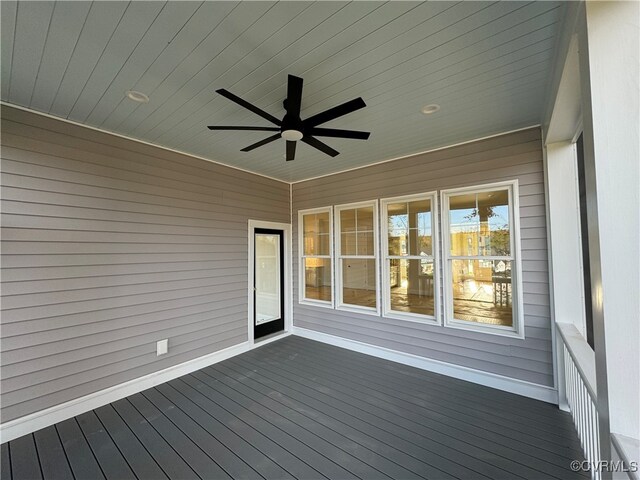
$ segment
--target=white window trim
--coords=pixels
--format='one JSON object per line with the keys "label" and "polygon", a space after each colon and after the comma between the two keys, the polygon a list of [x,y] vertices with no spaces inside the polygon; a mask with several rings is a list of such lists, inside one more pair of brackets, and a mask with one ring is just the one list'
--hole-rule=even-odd
{"label": "white window trim", "polygon": [[[441,216],[442,228],[442,264],[444,275],[444,327],[525,339],[522,276],[519,203],[519,196],[518,179],[509,181],[443,190],[441,192],[441,198],[442,212]],[[449,196],[464,193],[480,193],[502,188],[508,188],[510,211],[510,223],[513,227],[510,235],[515,269],[512,269],[512,291],[516,291],[514,296],[512,293],[513,319],[513,327],[506,327],[489,325],[453,319],[453,304],[450,267],[449,208]]]}
{"label": "white window trim", "polygon": [[[334,259],[335,265],[334,270],[335,274],[334,291],[336,309],[350,312],[380,316],[381,309],[379,251],[379,232],[378,199],[374,200],[338,205],[334,206]],[[376,308],[365,307],[343,303],[342,265],[341,260],[341,242],[340,211],[345,210],[354,209],[363,207],[373,207],[373,224],[374,246],[374,255],[370,256],[346,256],[346,258],[363,258],[375,260],[376,295]]]}
{"label": "white window trim", "polygon": [[[335,299],[336,291],[335,286],[334,247],[333,230],[334,232],[333,209],[330,205],[326,207],[322,207],[303,210],[298,210],[298,256],[299,274],[298,285],[299,289],[298,296],[298,303],[300,304],[333,309],[335,306]],[[304,259],[308,257],[304,254],[304,225],[303,221],[304,215],[323,213],[329,213],[329,256],[319,255],[310,255],[309,257],[316,258],[326,258],[330,260],[331,276],[331,301],[327,301],[305,298],[305,284],[306,280],[305,273],[305,264]]]}
{"label": "white window trim", "polygon": [[[442,325],[440,310],[440,272],[438,218],[438,199],[437,192],[432,192],[381,199],[381,247],[383,307],[382,313],[383,317],[435,325]],[[388,255],[388,205],[393,203],[417,201],[417,200],[431,200],[433,256],[429,257],[423,257],[432,259],[434,263],[434,316],[391,310],[390,294],[389,271],[387,259]],[[407,259],[420,259],[421,257],[407,255]]]}

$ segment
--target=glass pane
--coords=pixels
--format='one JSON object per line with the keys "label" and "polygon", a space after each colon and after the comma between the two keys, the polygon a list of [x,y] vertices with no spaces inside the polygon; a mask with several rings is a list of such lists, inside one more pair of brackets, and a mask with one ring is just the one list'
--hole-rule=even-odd
{"label": "glass pane", "polygon": [[389,255],[406,255],[408,250],[408,229],[390,229],[388,235],[388,247]]}
{"label": "glass pane", "polygon": [[340,227],[342,232],[355,232],[356,228],[355,209],[351,209],[349,210],[340,210]]}
{"label": "glass pane", "polygon": [[433,255],[432,238],[432,225],[431,200],[421,200],[423,201],[409,202],[409,208],[410,228],[416,229],[416,232],[410,236],[410,246],[409,255]]}
{"label": "glass pane", "polygon": [[323,258],[305,258],[305,298],[314,300],[331,301],[331,259]]}
{"label": "glass pane", "polygon": [[343,287],[342,294],[344,304],[356,305],[366,307],[376,308],[376,284],[375,259],[342,259],[341,263],[342,267],[342,283]]}
{"label": "glass pane", "polygon": [[367,233],[357,233],[357,255],[374,255],[374,239],[373,232],[369,232]]}
{"label": "glass pane", "polygon": [[280,246],[280,236],[271,234],[255,234],[255,298],[256,320],[257,325],[275,320],[281,318]]}
{"label": "glass pane", "polygon": [[493,325],[512,326],[512,301],[511,262],[499,260],[490,261],[480,260],[452,260],[452,279],[454,319]]}
{"label": "glass pane", "polygon": [[407,255],[409,244],[408,234],[409,224],[407,209],[407,203],[400,203],[396,204],[389,204],[387,208],[388,249],[390,255]]}
{"label": "glass pane", "polygon": [[434,287],[433,270],[434,266],[432,261],[415,259],[406,260],[401,259],[388,260],[389,264],[390,297],[391,310],[434,316]]}
{"label": "glass pane", "polygon": [[317,237],[317,248],[316,253],[312,253],[315,255],[330,255],[330,244],[331,238],[329,234],[319,234]]}
{"label": "glass pane", "polygon": [[485,192],[477,194],[479,219],[480,225],[479,248],[479,255],[485,255],[508,256],[511,254],[510,247],[510,232],[509,217],[508,190],[498,190],[500,191]]}
{"label": "glass pane", "polygon": [[341,255],[357,255],[357,249],[356,247],[357,243],[357,235],[354,231],[353,233],[342,233],[341,238]]}
{"label": "glass pane", "polygon": [[427,235],[422,235],[423,232],[416,228],[409,229],[409,255],[416,256],[421,256],[432,255],[432,238],[430,230]]}
{"label": "glass pane", "polygon": [[366,207],[357,209],[357,229],[359,232],[368,231],[373,231],[373,207]]}
{"label": "glass pane", "polygon": [[304,239],[304,251],[305,255],[329,255],[329,236],[330,232],[329,225],[329,212],[304,215],[303,219]]}
{"label": "glass pane", "polygon": [[449,199],[450,250],[452,255],[470,256],[478,254],[478,237],[480,229],[480,225],[475,193],[466,195],[453,195]]}
{"label": "glass pane", "polygon": [[341,224],[341,255],[374,255],[374,239],[373,224],[374,220],[373,211],[373,207],[362,208],[349,210],[344,210],[340,212]]}

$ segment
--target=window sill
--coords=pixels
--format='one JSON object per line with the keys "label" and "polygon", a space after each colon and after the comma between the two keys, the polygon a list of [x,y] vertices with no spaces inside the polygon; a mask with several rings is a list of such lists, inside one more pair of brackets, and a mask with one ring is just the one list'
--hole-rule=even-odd
{"label": "window sill", "polygon": [[424,315],[408,313],[393,311],[388,311],[383,313],[382,317],[392,319],[406,321],[428,325],[437,326],[442,325],[438,318]]}
{"label": "window sill", "polygon": [[524,327],[521,332],[520,332],[512,328],[487,325],[459,320],[449,320],[444,323],[444,327],[492,335],[502,336],[512,338],[520,339],[524,340]]}
{"label": "window sill", "polygon": [[298,302],[301,305],[317,307],[325,308],[330,309],[334,309],[333,303],[331,302],[320,301],[307,299],[303,299]]}
{"label": "window sill", "polygon": [[336,307],[336,310],[344,311],[380,317],[380,312],[375,308],[358,306],[346,304],[341,304]]}

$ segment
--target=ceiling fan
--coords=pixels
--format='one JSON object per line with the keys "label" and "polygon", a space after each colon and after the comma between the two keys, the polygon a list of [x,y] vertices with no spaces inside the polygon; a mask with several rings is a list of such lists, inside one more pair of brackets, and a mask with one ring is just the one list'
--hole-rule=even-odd
{"label": "ceiling fan", "polygon": [[361,97],[357,98],[312,116],[302,121],[300,115],[302,97],[303,79],[292,75],[288,75],[288,82],[287,97],[283,102],[286,113],[282,121],[275,117],[224,89],[218,89],[216,92],[245,108],[273,123],[277,127],[249,126],[207,126],[211,130],[232,130],[273,131],[278,133],[246,147],[240,151],[247,152],[283,137],[286,141],[286,161],[295,160],[296,142],[300,140],[330,156],[335,157],[339,152],[317,139],[316,136],[367,140],[370,136],[370,132],[324,128],[318,128],[319,125],[367,106]]}

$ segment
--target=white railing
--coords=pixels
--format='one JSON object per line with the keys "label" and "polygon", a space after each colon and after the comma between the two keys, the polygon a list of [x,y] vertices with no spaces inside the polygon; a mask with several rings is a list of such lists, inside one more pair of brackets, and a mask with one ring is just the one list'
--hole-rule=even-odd
{"label": "white railing", "polygon": [[564,366],[564,383],[566,399],[579,437],[584,454],[590,468],[591,478],[599,480],[601,476],[600,469],[596,467],[600,464],[601,458],[600,454],[599,425],[596,399],[597,395],[595,379],[595,355],[580,333],[573,325],[557,323],[562,343],[562,362]]}

